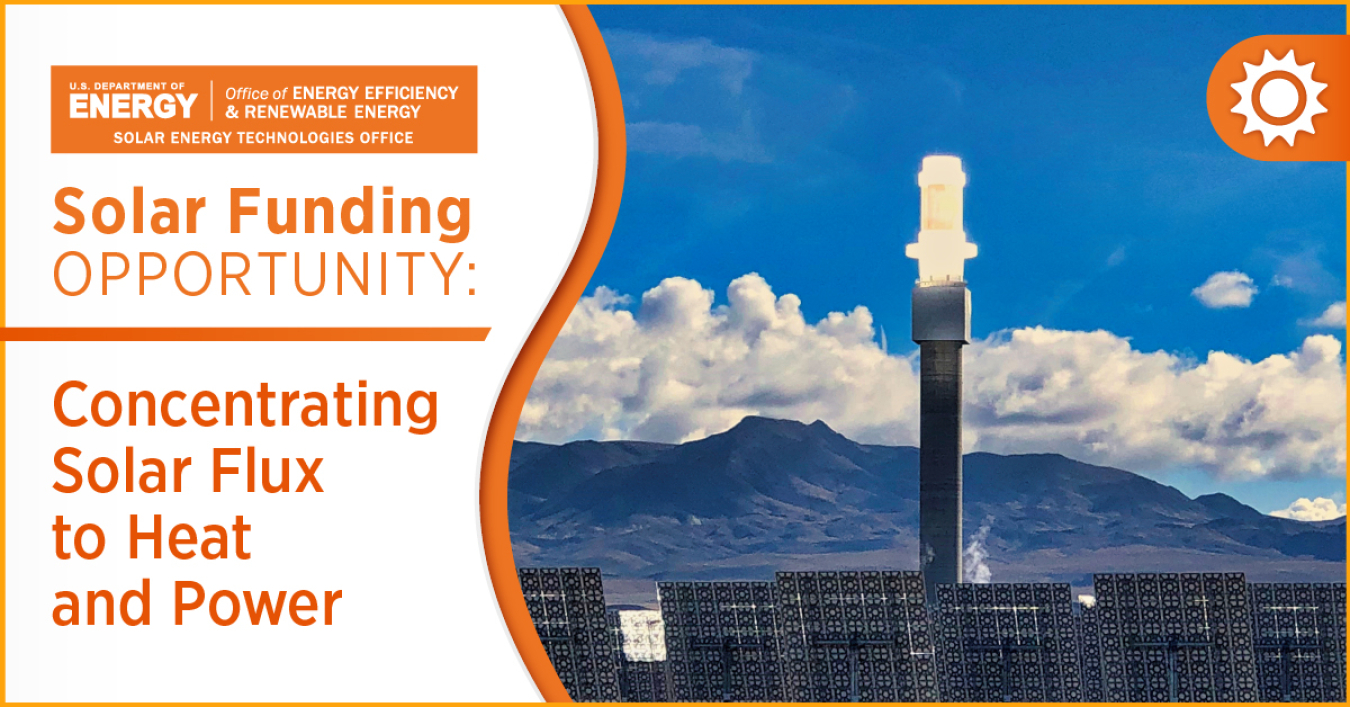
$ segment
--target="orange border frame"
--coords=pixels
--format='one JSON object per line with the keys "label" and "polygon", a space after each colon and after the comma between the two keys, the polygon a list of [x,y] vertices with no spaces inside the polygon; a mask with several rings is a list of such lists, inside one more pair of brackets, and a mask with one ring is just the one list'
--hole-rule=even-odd
{"label": "orange border frame", "polygon": [[[588,221],[572,263],[512,366],[491,417],[482,460],[480,499],[482,540],[491,579],[504,619],[528,670],[546,701],[571,702],[551,664],[529,618],[514,566],[507,515],[507,477],[516,424],[534,378],[552,344],[587,285],[602,254],[617,216],[625,169],[626,139],[617,79],[601,35],[587,7],[578,0],[563,0],[561,7],[581,52],[591,84],[597,122],[599,154],[595,195]],[[603,4],[765,4],[1082,5],[1343,5],[1347,0],[851,0],[659,0],[599,0]],[[5,690],[6,671],[5,596],[6,567],[3,550],[5,541],[5,376],[0,374],[0,701],[11,705]],[[68,335],[49,330],[23,334],[5,328],[5,287],[4,199],[0,199],[0,367],[4,367],[9,340],[64,340]],[[258,5],[277,4],[273,0],[128,0],[126,4],[189,4]],[[114,0],[88,0],[71,3],[20,0],[3,5],[52,4],[121,4]],[[0,157],[5,153],[5,94],[0,90]],[[370,4],[371,0],[293,0],[294,4]],[[483,0],[484,4],[555,4],[546,0]],[[6,14],[0,12],[0,66],[4,65]],[[1350,242],[1350,168],[1347,164],[1347,233]],[[230,332],[217,331],[194,340],[230,340]],[[164,330],[151,330],[146,339],[123,335],[122,340],[160,340]],[[407,4],[444,4],[445,0],[403,0]],[[259,703],[236,703],[256,707],[307,703]],[[0,170],[0,195],[5,189],[5,172]],[[394,340],[429,340],[411,336]]]}
{"label": "orange border frame", "polygon": [[548,352],[585,289],[603,253],[618,214],[626,165],[626,133],[618,82],[607,48],[587,6],[562,6],[579,48],[590,80],[597,122],[598,156],[595,193],[589,218],[573,259],[559,285],[510,370],[497,401],[486,436],[480,484],[480,511],[483,544],[489,573],[503,617],[526,666],[546,702],[572,702],[539,640],[524,599],[511,547],[508,514],[508,483],[509,463],[518,421],[532,384]]}

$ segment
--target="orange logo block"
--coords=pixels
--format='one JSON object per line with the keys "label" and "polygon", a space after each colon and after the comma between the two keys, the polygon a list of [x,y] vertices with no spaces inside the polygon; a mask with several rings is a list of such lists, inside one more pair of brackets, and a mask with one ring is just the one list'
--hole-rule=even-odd
{"label": "orange logo block", "polygon": [[1217,133],[1233,150],[1249,158],[1271,161],[1350,161],[1350,37],[1342,35],[1265,35],[1244,40],[1225,53],[1212,71],[1207,90],[1208,114]]}
{"label": "orange logo block", "polygon": [[52,66],[51,71],[51,152],[56,153],[472,153],[477,151],[477,66]]}

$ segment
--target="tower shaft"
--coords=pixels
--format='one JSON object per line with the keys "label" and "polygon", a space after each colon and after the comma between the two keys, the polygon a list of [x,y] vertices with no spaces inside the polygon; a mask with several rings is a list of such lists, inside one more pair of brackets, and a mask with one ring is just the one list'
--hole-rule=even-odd
{"label": "tower shaft", "polygon": [[930,602],[936,596],[935,585],[962,582],[962,350],[964,342],[950,340],[920,341],[920,561]]}
{"label": "tower shaft", "polygon": [[934,601],[936,585],[962,582],[962,395],[963,347],[969,341],[970,295],[964,283],[919,285],[912,292],[912,337],[920,348],[920,568],[924,575],[928,601]]}

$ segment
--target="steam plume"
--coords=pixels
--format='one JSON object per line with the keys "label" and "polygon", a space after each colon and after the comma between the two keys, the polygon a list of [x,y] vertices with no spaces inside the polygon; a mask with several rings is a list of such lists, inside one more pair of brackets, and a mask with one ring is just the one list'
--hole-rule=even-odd
{"label": "steam plume", "polygon": [[971,583],[986,584],[991,582],[992,574],[986,562],[989,555],[987,541],[994,518],[988,515],[978,531],[972,536],[964,554],[964,582]]}

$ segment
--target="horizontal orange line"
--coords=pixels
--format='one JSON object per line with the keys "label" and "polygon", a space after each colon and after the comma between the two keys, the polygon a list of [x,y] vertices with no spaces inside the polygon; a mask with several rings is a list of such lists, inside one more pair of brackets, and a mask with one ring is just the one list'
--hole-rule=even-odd
{"label": "horizontal orange line", "polygon": [[[471,4],[505,5],[723,5],[893,5],[992,5],[1003,6],[1034,5],[1343,5],[1346,0],[476,0]],[[283,4],[276,0],[128,0],[75,0],[71,2],[56,3],[51,0],[7,0],[4,5],[111,5],[115,4],[144,5],[205,5],[212,4],[235,5],[272,5]],[[293,0],[284,4],[308,5],[359,5],[370,4],[370,0]],[[446,0],[404,0],[398,4],[411,5],[447,5]],[[470,4],[466,1],[448,4]]]}
{"label": "horizontal orange line", "polygon": [[0,329],[0,341],[49,342],[460,342],[483,342],[487,337],[490,327],[5,327]]}

